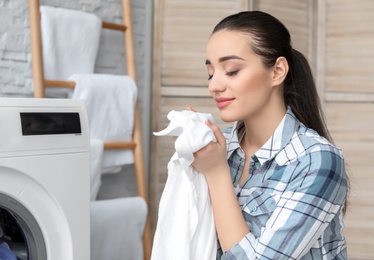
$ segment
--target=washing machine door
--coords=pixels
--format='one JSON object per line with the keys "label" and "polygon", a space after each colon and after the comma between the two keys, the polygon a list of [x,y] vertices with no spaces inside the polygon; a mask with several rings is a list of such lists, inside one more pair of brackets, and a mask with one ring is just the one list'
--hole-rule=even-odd
{"label": "washing machine door", "polygon": [[[37,260],[45,260],[49,259],[58,260],[68,260],[73,259],[73,253],[71,236],[68,223],[62,209],[52,195],[37,182],[28,175],[11,168],[0,166],[0,219],[5,216],[4,212],[13,218],[13,224],[15,224],[24,238],[23,246],[18,243],[17,247],[11,242],[7,243],[14,254],[18,259]],[[8,236],[8,240],[12,238]]]}
{"label": "washing machine door", "polygon": [[10,254],[19,260],[38,259],[43,260],[47,259],[45,240],[39,225],[32,214],[19,202],[8,196],[0,193],[0,227],[2,235],[0,239],[1,242],[6,244],[11,252]]}

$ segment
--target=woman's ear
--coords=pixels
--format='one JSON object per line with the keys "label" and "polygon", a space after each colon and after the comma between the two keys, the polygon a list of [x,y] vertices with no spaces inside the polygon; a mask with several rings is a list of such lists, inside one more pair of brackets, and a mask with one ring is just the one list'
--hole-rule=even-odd
{"label": "woman's ear", "polygon": [[289,68],[287,60],[283,57],[279,57],[276,61],[272,69],[273,73],[273,79],[272,77],[273,82],[273,86],[277,86],[283,83],[286,77],[289,70]]}

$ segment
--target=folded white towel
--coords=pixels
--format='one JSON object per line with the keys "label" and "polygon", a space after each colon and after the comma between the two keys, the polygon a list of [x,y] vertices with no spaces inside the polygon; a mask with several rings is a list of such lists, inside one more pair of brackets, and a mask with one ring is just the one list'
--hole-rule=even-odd
{"label": "folded white towel", "polygon": [[[103,140],[103,142],[128,141],[132,141],[132,137],[134,122],[134,112],[137,96],[137,88],[135,83],[129,76],[125,76],[101,74],[89,74],[85,75],[73,75],[68,79],[76,82],[76,86],[73,93],[72,98],[77,99],[84,100],[86,107],[88,118],[91,138],[97,138]],[[133,150],[105,150],[103,158],[103,172],[107,172],[106,169],[134,163]]]}
{"label": "folded white towel", "polygon": [[90,140],[91,151],[90,152],[91,159],[90,170],[91,175],[90,182],[90,197],[91,201],[96,200],[101,184],[101,183],[102,162],[104,149],[104,144],[102,140],[94,138]]}
{"label": "folded white towel", "polygon": [[170,122],[169,126],[164,130],[154,134],[159,136],[163,135],[178,136],[175,142],[175,146],[176,152],[171,159],[168,165],[168,176],[164,190],[160,201],[156,231],[154,239],[151,260],[172,260],[176,259],[183,260],[197,259],[202,260],[211,260],[216,259],[217,245],[217,240],[213,213],[210,200],[208,188],[204,175],[196,171],[191,165],[194,159],[193,153],[199,150],[211,142],[217,141],[211,129],[205,124],[205,120],[208,119],[213,122],[213,117],[209,114],[197,113],[190,111],[172,111],[167,115]]}
{"label": "folded white towel", "polygon": [[[42,35],[44,75],[46,79],[53,80],[67,80],[70,75],[75,74],[80,74],[93,73],[99,45],[102,22],[100,18],[93,14],[75,10],[45,6],[40,6],[41,16],[41,37]],[[67,89],[63,88],[51,88],[46,90],[46,95],[53,97],[66,97]]]}
{"label": "folded white towel", "polygon": [[122,198],[107,200],[91,201],[91,219],[90,223],[91,227],[91,260],[116,259],[143,260],[144,258],[143,254],[142,237],[145,225],[147,213],[147,206],[145,200],[139,197],[131,197],[127,198]]}

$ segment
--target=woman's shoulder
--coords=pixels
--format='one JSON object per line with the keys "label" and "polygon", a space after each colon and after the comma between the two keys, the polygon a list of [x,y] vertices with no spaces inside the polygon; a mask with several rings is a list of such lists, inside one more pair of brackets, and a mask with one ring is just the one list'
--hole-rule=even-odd
{"label": "woman's shoulder", "polygon": [[279,165],[286,165],[296,161],[301,161],[302,158],[312,160],[317,160],[317,158],[323,159],[325,161],[330,159],[333,160],[344,160],[343,154],[341,149],[330,142],[325,138],[321,136],[314,130],[301,125],[294,133],[289,143],[286,144],[276,157],[276,160]]}
{"label": "woman's shoulder", "polygon": [[329,152],[343,158],[343,153],[341,149],[334,144],[332,143],[324,137],[319,135],[315,130],[302,126],[297,133],[298,137],[303,144],[303,145],[308,153],[321,152]]}

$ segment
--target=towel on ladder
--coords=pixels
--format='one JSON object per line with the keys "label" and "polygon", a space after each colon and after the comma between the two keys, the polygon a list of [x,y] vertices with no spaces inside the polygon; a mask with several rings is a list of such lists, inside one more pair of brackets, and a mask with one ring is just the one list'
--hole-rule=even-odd
{"label": "towel on ladder", "polygon": [[90,197],[91,201],[97,200],[96,199],[101,185],[102,163],[104,148],[104,144],[102,140],[96,138],[91,138],[90,141]]}
{"label": "towel on ladder", "polygon": [[[96,57],[98,52],[102,22],[100,18],[93,14],[80,11],[40,5],[41,19],[41,35],[43,48],[43,63],[45,80],[67,80],[70,75],[75,74],[86,74],[94,72]],[[49,88],[46,91],[46,96],[66,98],[69,89],[61,88]]]}
{"label": "towel on ladder", "polygon": [[[72,99],[79,99],[85,101],[90,130],[91,138],[96,138],[100,139],[104,142],[124,142],[131,141],[133,132],[134,122],[134,114],[137,97],[137,88],[135,82],[128,76],[101,74],[89,74],[85,75],[72,75],[68,79],[76,82],[76,86],[72,95]],[[102,166],[103,166],[103,172],[117,172],[122,165],[134,163],[133,150],[104,150]]]}
{"label": "towel on ladder", "polygon": [[93,201],[91,203],[91,219],[90,223],[91,231],[91,260],[117,260],[121,259],[140,260],[144,259],[142,239],[148,211],[146,202],[143,198],[136,196],[137,197],[118,198],[114,199]]}
{"label": "towel on ladder", "polygon": [[176,151],[168,164],[168,176],[159,207],[158,220],[154,239],[151,259],[154,260],[190,260],[194,259],[205,260],[211,260],[216,258],[217,244],[217,240],[213,214],[209,195],[208,186],[206,182],[205,177],[202,173],[196,171],[191,165],[194,159],[193,153],[199,150],[211,142],[216,140],[212,130],[205,124],[205,120],[208,119],[213,122],[211,114],[197,113],[190,111],[171,111],[168,115],[170,123],[166,129],[154,134],[158,136],[178,136],[175,142],[175,147]]}

